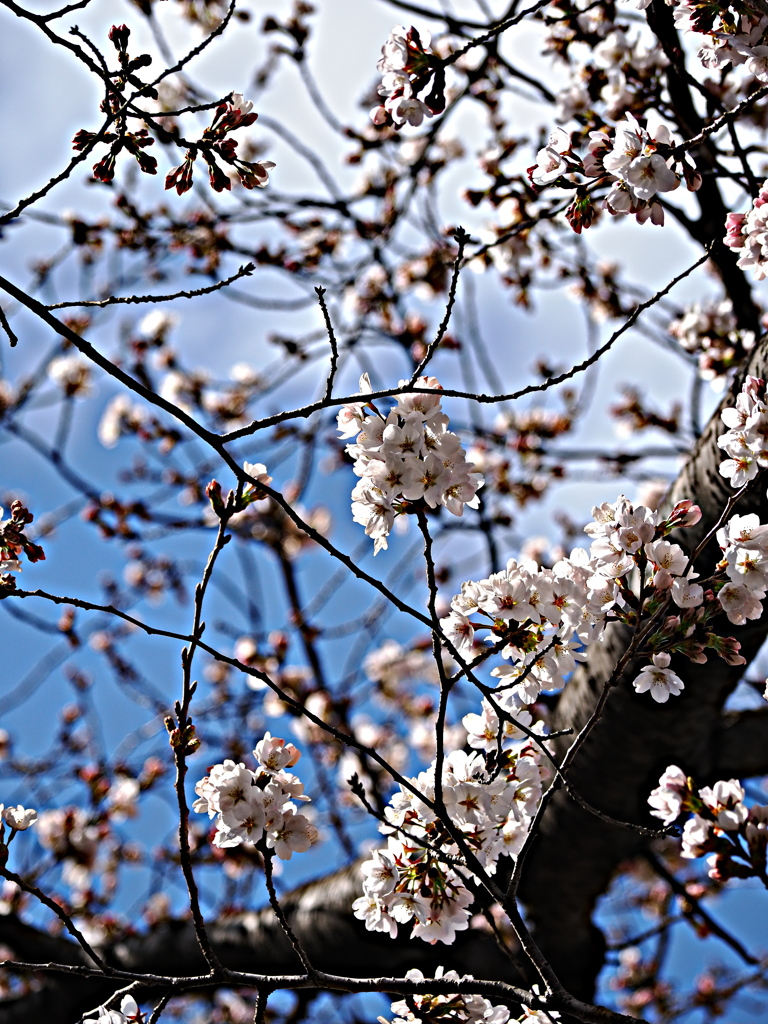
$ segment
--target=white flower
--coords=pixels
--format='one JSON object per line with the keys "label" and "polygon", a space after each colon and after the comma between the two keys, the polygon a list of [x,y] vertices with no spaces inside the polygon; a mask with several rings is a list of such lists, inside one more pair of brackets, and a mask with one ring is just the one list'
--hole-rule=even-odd
{"label": "white flower", "polygon": [[267,846],[273,848],[280,860],[291,860],[293,852],[305,852],[317,839],[318,833],[314,825],[303,814],[296,814],[289,810],[282,818],[281,822],[267,834]]}
{"label": "white flower", "polygon": [[33,809],[26,809],[20,804],[13,807],[7,806],[2,809],[2,815],[3,821],[13,829],[17,831],[25,830],[37,820],[37,811]]}
{"label": "white flower", "polygon": [[685,823],[683,834],[681,856],[685,858],[692,859],[699,857],[705,852],[704,846],[709,839],[713,828],[713,824],[696,814]]}
{"label": "white flower", "polygon": [[684,683],[668,666],[670,662],[670,656],[666,653],[657,653],[652,658],[653,664],[643,668],[633,684],[637,693],[644,693],[650,691],[652,698],[659,703],[665,703],[671,695],[677,696],[684,689]]}

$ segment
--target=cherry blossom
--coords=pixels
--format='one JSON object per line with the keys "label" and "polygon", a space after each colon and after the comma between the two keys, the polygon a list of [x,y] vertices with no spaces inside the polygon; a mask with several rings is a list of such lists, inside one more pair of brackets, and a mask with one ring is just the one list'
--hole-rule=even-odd
{"label": "cherry blossom", "polygon": [[649,692],[654,700],[660,703],[666,702],[670,695],[676,696],[683,690],[684,685],[681,679],[668,667],[671,659],[669,654],[662,652],[653,655],[652,665],[644,667],[633,683],[636,692],[641,693]]}
{"label": "cherry blossom", "polygon": [[[414,920],[411,936],[429,942],[453,943],[457,932],[468,928],[470,907],[474,898],[466,884],[469,871],[454,864],[463,854],[431,805],[435,798],[435,762],[428,769],[410,781],[423,800],[401,785],[385,811],[386,822],[379,830],[389,836],[386,849],[376,851],[361,867],[364,895],[354,902],[353,911],[369,930],[386,931],[396,936],[398,925]],[[489,874],[494,872],[500,855],[516,856],[520,851],[541,796],[544,773],[539,763],[540,753],[529,742],[515,751],[504,750],[500,771],[490,775],[484,755],[456,750],[446,756],[442,773],[442,789],[446,812]]]}
{"label": "cherry blossom", "polygon": [[[343,407],[338,417],[339,430],[343,437],[353,437],[358,426],[356,443],[347,445],[346,450],[355,459],[354,472],[361,478],[352,491],[352,519],[365,527],[366,535],[374,539],[374,555],[386,547],[396,516],[422,508],[443,506],[454,515],[461,516],[465,506],[477,509],[479,502],[476,493],[484,480],[472,463],[467,462],[459,437],[447,429],[447,418],[441,411],[438,381],[433,377],[419,377],[415,383],[419,387],[433,389],[433,394],[402,394],[385,419],[377,411],[363,416],[363,403]],[[364,375],[360,382],[361,394],[370,393],[370,383]],[[409,383],[401,379],[398,386],[403,387]]]}
{"label": "cherry blossom", "polygon": [[[393,28],[381,51],[382,55],[377,64],[378,70],[382,72],[382,81],[377,92],[384,97],[384,104],[371,110],[371,118],[375,125],[393,125],[397,130],[407,123],[413,126],[419,126],[425,118],[434,115],[445,108],[444,84],[444,73],[440,60],[431,52],[429,32],[419,31],[413,26],[407,29],[399,25]],[[418,96],[431,83],[432,87],[427,96],[421,100]]]}
{"label": "cherry blossom", "polygon": [[307,817],[298,813],[294,801],[308,801],[299,778],[283,770],[299,761],[300,753],[294,745],[267,732],[253,752],[259,770],[253,771],[243,764],[227,760],[212,767],[209,774],[197,782],[195,789],[197,797],[192,809],[216,818],[213,844],[223,849],[235,847],[244,842],[257,845],[264,838],[268,847],[282,860],[291,860],[293,852],[306,852],[317,840],[317,830]]}
{"label": "cherry blossom", "polygon": [[37,821],[38,815],[36,810],[32,809],[28,809],[19,804],[15,806],[8,806],[0,805],[0,813],[2,816],[2,821],[6,824],[14,831],[24,831]]}

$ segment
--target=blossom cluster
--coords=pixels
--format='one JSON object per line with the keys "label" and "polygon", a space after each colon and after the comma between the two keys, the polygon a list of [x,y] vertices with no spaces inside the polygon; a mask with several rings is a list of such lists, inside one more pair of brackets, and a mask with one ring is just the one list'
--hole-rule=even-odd
{"label": "blossom cluster", "polygon": [[[453,943],[457,932],[468,927],[473,896],[467,884],[473,873],[463,865],[462,852],[441,818],[436,807],[435,764],[410,781],[416,792],[402,785],[385,810],[386,823],[379,830],[389,836],[386,848],[377,850],[362,866],[364,896],[352,903],[355,916],[365,922],[367,929],[397,935],[398,925],[414,921],[411,937],[436,942]],[[486,758],[477,752],[454,751],[445,758],[442,771],[442,794],[446,815],[488,873],[493,873],[500,855],[516,856],[523,846],[533,816],[540,800],[545,773],[539,763],[540,754],[531,744],[515,752],[504,752],[498,772],[490,772]]]}
{"label": "blossom cluster", "polygon": [[734,406],[722,410],[721,417],[728,430],[718,437],[717,445],[729,456],[719,466],[719,473],[729,481],[735,490],[756,477],[759,471],[768,465],[768,407],[764,380],[747,375]]}
{"label": "blossom cluster", "polygon": [[[535,702],[541,691],[561,688],[578,661],[585,659],[585,648],[601,638],[606,622],[616,620],[635,625],[641,609],[648,617],[674,604],[673,612],[660,619],[648,642],[649,661],[632,684],[638,693],[649,692],[654,701],[664,702],[681,692],[685,684],[670,666],[672,653],[679,653],[700,664],[706,661],[705,648],[711,649],[730,664],[744,664],[737,640],[715,633],[710,620],[723,613],[736,626],[760,616],[768,587],[768,526],[761,525],[756,514],[732,516],[716,535],[723,553],[712,580],[699,582],[684,548],[666,539],[671,531],[696,525],[702,512],[688,500],[678,503],[668,518],[621,497],[614,503],[593,508],[593,522],[584,527],[592,542],[589,552],[579,547],[547,569],[532,561],[509,560],[506,569],[480,581],[467,581],[451,602],[451,613],[440,621],[443,632],[460,653],[472,651],[477,630],[489,630],[488,640],[500,645],[501,657],[510,663],[493,668],[492,675],[500,679],[497,704],[506,713],[519,716],[520,708]],[[482,715],[465,717],[470,746],[480,749],[495,749],[499,730],[498,712],[485,700]],[[629,581],[632,572],[639,573],[639,598]]]}
{"label": "blossom cluster", "polygon": [[[501,700],[511,712],[516,706],[533,704],[542,690],[562,687],[578,660],[584,660],[584,648],[600,639],[608,618],[630,619],[635,600],[626,578],[639,565],[652,571],[649,583],[654,590],[668,592],[680,609],[695,606],[703,600],[702,588],[692,583],[683,549],[663,539],[672,529],[694,525],[701,511],[690,502],[680,502],[668,519],[642,506],[633,506],[623,495],[613,504],[606,503],[593,509],[594,521],[584,529],[593,539],[589,553],[578,547],[550,569],[531,561],[519,563],[511,558],[505,570],[480,581],[468,581],[452,601],[450,615],[440,621],[444,632],[460,651],[471,650],[477,628],[489,628],[491,640],[506,641],[500,654],[512,664],[496,667],[491,674],[502,679]],[[653,679],[645,669],[634,683],[639,693],[649,689],[655,700],[662,701],[683,686],[661,653],[653,666]],[[489,737],[493,718],[485,708]],[[485,732],[478,727],[473,746]]]}
{"label": "blossom cluster", "polygon": [[699,374],[702,379],[710,381],[714,388],[721,391],[725,388],[730,371],[753,349],[756,341],[754,331],[739,331],[731,300],[726,298],[716,302],[696,303],[686,308],[680,317],[675,318],[668,326],[668,333],[676,339],[685,351],[698,357]]}
{"label": "blossom cluster", "polygon": [[[381,1024],[427,1024],[439,1020],[447,1024],[454,1021],[458,1024],[506,1024],[510,1018],[510,1010],[502,1005],[492,1005],[490,1001],[479,995],[465,995],[456,993],[445,995],[415,994],[411,997],[410,1004],[404,1000],[391,1003],[391,1012],[395,1015],[391,1022],[382,1017],[378,1018]],[[434,980],[457,982],[474,980],[470,974],[460,978],[457,972],[439,967],[435,970]],[[410,969],[405,976],[408,981],[421,982],[426,979],[419,969]]]}
{"label": "blossom cluster", "polygon": [[724,243],[739,254],[737,265],[743,269],[751,268],[756,280],[763,280],[768,274],[768,236],[765,231],[768,226],[768,179],[760,187],[759,194],[754,200],[748,213],[729,212],[726,219],[726,233]]}
{"label": "blossom cluster", "polygon": [[[690,191],[698,190],[702,179],[685,157],[679,158],[672,153],[676,142],[666,125],[657,122],[644,127],[630,112],[612,130],[600,129],[589,133],[587,151],[583,159],[573,150],[570,134],[560,127],[553,131],[546,146],[539,150],[536,163],[528,171],[531,182],[540,188],[555,183],[564,175],[582,174],[588,177],[610,179],[613,183],[605,198],[605,206],[611,214],[634,214],[639,223],[647,221],[660,225],[664,223],[664,212],[658,198],[658,194],[676,190],[684,178]],[[590,224],[593,213],[590,199],[582,193],[566,213],[575,231]]]}
{"label": "blossom cluster", "polygon": [[[382,55],[377,64],[378,70],[382,72],[382,81],[377,92],[385,98],[384,103],[371,111],[371,120],[377,125],[388,124],[400,129],[406,123],[417,127],[425,119],[445,109],[445,77],[441,61],[430,50],[430,34],[424,31],[420,32],[413,26],[407,29],[399,25],[393,28],[381,51]],[[431,79],[432,88],[422,101],[417,94],[425,89]]]}
{"label": "blossom cluster", "polygon": [[40,814],[37,826],[37,838],[43,848],[52,852],[57,860],[63,864],[62,879],[76,890],[85,890],[91,884],[100,852],[104,852],[104,840],[108,834],[106,823],[99,823],[82,808],[73,806],[45,810]]}
{"label": "blossom cluster", "polygon": [[679,767],[672,765],[663,774],[648,799],[652,815],[661,819],[665,825],[671,825],[685,812],[691,813],[683,828],[681,856],[685,858],[694,859],[709,853],[709,876],[719,882],[734,877],[765,877],[768,840],[768,806],[754,805],[748,809],[745,803],[745,791],[737,780],[719,781],[712,787],[698,789]]}
{"label": "blossom cluster", "polygon": [[[438,381],[433,377],[419,377],[414,386],[430,389],[430,393],[409,393],[398,396],[396,404],[385,417],[370,403],[356,403],[343,406],[338,415],[338,428],[343,439],[357,436],[355,443],[347,445],[346,451],[354,460],[354,472],[361,478],[352,491],[352,508],[354,521],[365,526],[365,533],[374,540],[374,554],[388,547],[387,539],[397,515],[429,507],[443,506],[456,516],[462,516],[464,506],[477,509],[479,502],[476,493],[484,479],[467,460],[460,440],[456,434],[447,429],[448,419],[441,409]],[[360,394],[371,394],[371,386],[367,375],[360,377]],[[401,380],[398,386],[405,387],[409,382]]]}
{"label": "blossom cluster", "polygon": [[[607,18],[604,6],[598,13],[603,17],[592,20],[589,8],[576,18],[586,37],[601,37],[592,48],[589,61],[585,64],[580,61],[569,63],[570,81],[556,93],[557,118],[561,123],[590,114],[595,108],[595,93],[599,91],[599,97],[608,118],[617,119],[628,109],[636,109],[645,89],[652,92],[660,73],[668,64],[668,59],[661,48],[639,35],[632,39],[624,28]],[[554,49],[564,41],[560,37],[564,27],[555,21],[552,26],[553,38],[549,46]]]}
{"label": "blossom cluster", "polygon": [[758,5],[748,5],[741,3],[714,4],[700,0],[676,0],[674,14],[676,26],[680,32],[702,34],[706,37],[699,49],[697,55],[703,66],[711,71],[718,71],[743,65],[748,73],[759,81],[768,82],[768,55],[764,43],[764,38],[768,24],[768,17],[758,11]]}
{"label": "blossom cluster", "polygon": [[762,603],[768,589],[768,526],[761,525],[757,514],[735,515],[717,533],[718,542],[723,552],[721,564],[729,581],[718,591],[718,599],[730,622],[741,626],[749,619],[758,619],[762,613]]}
{"label": "blossom cluster", "polygon": [[194,810],[216,818],[214,845],[223,848],[235,847],[244,842],[256,844],[266,837],[266,847],[283,860],[291,860],[293,852],[305,852],[317,839],[317,830],[307,817],[297,812],[295,801],[306,801],[311,799],[303,794],[303,785],[296,776],[286,771],[298,761],[301,753],[292,744],[266,733],[253,752],[259,768],[253,772],[243,764],[227,760],[212,767],[209,774],[197,783],[195,788],[198,798],[193,805]]}

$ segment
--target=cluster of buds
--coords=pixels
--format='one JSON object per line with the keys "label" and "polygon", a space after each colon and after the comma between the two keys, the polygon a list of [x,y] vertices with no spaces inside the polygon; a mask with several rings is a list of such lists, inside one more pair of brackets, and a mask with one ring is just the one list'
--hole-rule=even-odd
{"label": "cluster of buds", "polygon": [[[391,1003],[391,1012],[395,1015],[391,1022],[382,1016],[377,1019],[381,1024],[433,1024],[438,1021],[444,1024],[506,1024],[510,1019],[510,1011],[506,1006],[492,1004],[480,995],[464,995],[455,993],[445,995],[415,994],[407,1000],[398,1001]],[[454,971],[446,971],[440,966],[435,970],[434,979],[446,982],[465,982],[473,980],[471,975],[460,976]],[[419,969],[410,969],[405,976],[408,981],[421,982],[426,979]]]}
{"label": "cluster of buds", "polygon": [[[419,377],[414,384],[431,392],[401,394],[385,418],[370,401],[344,405],[338,415],[338,428],[343,438],[356,437],[356,442],[346,446],[347,453],[355,459],[354,471],[361,479],[352,492],[354,521],[365,526],[365,533],[374,540],[374,553],[387,548],[387,540],[396,516],[442,505],[455,516],[461,516],[465,506],[477,509],[479,502],[476,493],[484,481],[472,463],[468,463],[459,437],[447,429],[448,417],[441,411],[440,394],[441,386],[434,377]],[[359,380],[360,394],[371,394],[369,375],[364,374]],[[409,383],[402,379],[397,386],[404,387]]]}
{"label": "cluster of buds", "polygon": [[577,195],[566,214],[574,230],[578,232],[590,225],[594,216],[594,206],[584,183],[577,180],[580,175],[612,182],[612,186],[604,197],[605,208],[612,214],[634,214],[640,224],[648,220],[657,225],[664,224],[664,212],[657,195],[677,189],[684,178],[689,191],[696,191],[701,185],[701,176],[684,156],[677,158],[674,153],[676,143],[668,128],[661,123],[644,128],[632,114],[628,113],[612,130],[602,129],[590,132],[586,156],[582,157],[573,150],[570,135],[563,129],[556,129],[550,136],[548,144],[537,153],[537,163],[528,169],[529,178],[536,187],[542,188],[548,185],[576,189]]}
{"label": "cluster of buds", "polygon": [[210,184],[215,191],[231,190],[231,177],[218,165],[217,157],[233,168],[245,189],[264,188],[269,182],[268,170],[275,166],[272,161],[250,162],[237,157],[237,142],[227,136],[238,128],[250,126],[259,116],[252,111],[253,103],[245,100],[241,94],[233,93],[231,99],[223,101],[218,105],[211,125],[206,128],[199,142],[189,147],[183,163],[171,169],[166,178],[165,189],[175,188],[179,196],[191,189],[193,181],[193,168],[198,155],[202,156],[208,167]]}
{"label": "cluster of buds", "polygon": [[197,783],[195,789],[198,797],[193,806],[194,810],[216,818],[216,829],[213,844],[221,848],[231,848],[246,842],[252,844],[265,844],[264,853],[271,849],[281,860],[290,860],[294,852],[305,852],[318,838],[317,828],[303,815],[297,813],[295,801],[308,801],[310,797],[303,795],[303,785],[296,776],[283,770],[296,764],[300,756],[298,748],[267,732],[253,751],[258,767],[254,772],[243,764],[227,760],[212,767],[209,774]]}
{"label": "cluster of buds", "polygon": [[744,802],[746,792],[737,780],[719,781],[712,787],[696,788],[694,782],[679,767],[672,765],[667,768],[648,800],[652,815],[661,819],[665,825],[671,825],[687,812],[693,815],[684,823],[681,857],[693,859],[709,854],[709,876],[719,882],[734,878],[758,877],[768,886],[766,871],[766,848],[768,844],[768,806],[757,805],[747,808]]}
{"label": "cluster of buds", "polygon": [[20,572],[22,568],[20,558],[22,552],[31,563],[45,559],[45,554],[41,546],[31,541],[25,534],[25,529],[35,518],[20,501],[14,500],[11,506],[11,518],[2,520],[3,511],[0,507],[0,588],[12,588],[14,584],[13,579],[9,574],[13,572]]}
{"label": "cluster of buds", "polygon": [[157,90],[143,83],[135,73],[152,62],[151,56],[145,53],[131,59],[126,51],[131,30],[125,25],[113,26],[108,35],[117,50],[120,70],[109,75],[112,82],[109,92],[101,105],[101,110],[117,119],[118,130],[95,133],[80,129],[71,142],[76,151],[89,150],[98,144],[109,143],[109,152],[92,167],[94,178],[109,183],[114,177],[117,157],[123,149],[135,158],[141,171],[148,174],[155,174],[157,170],[157,159],[144,151],[155,143],[145,128],[130,133],[126,126],[125,102],[121,92],[128,84],[157,99]]}
{"label": "cluster of buds", "polygon": [[[385,99],[383,104],[372,110],[371,117],[375,125],[391,125],[400,129],[406,123],[415,126],[420,126],[425,117],[433,116],[445,109],[445,74],[443,62],[430,49],[430,35],[426,32],[420,32],[412,26],[407,30],[402,26],[395,26],[382,49],[382,55],[377,64],[378,70],[382,72],[382,81],[378,91]],[[431,82],[431,88],[423,100],[417,97]]]}
{"label": "cluster of buds", "polygon": [[[435,763],[411,781],[414,790],[401,786],[385,811],[386,822],[379,830],[389,836],[387,848],[378,850],[362,866],[364,896],[352,903],[355,916],[363,920],[369,930],[386,932],[395,938],[399,925],[414,921],[411,937],[430,942],[453,943],[457,932],[468,927],[473,896],[467,884],[472,874],[463,862],[463,855],[436,808]],[[487,872],[494,873],[500,855],[515,856],[521,851],[541,796],[544,773],[539,764],[539,752],[530,744],[515,752],[505,751],[491,771],[492,754],[453,752],[446,757],[442,769],[442,795],[445,813]],[[351,780],[356,793],[361,789],[358,780]]]}
{"label": "cluster of buds", "polygon": [[114,178],[117,157],[123,149],[134,156],[141,170],[149,174],[155,174],[157,169],[157,161],[155,157],[145,152],[145,149],[153,145],[154,141],[145,128],[134,132],[105,132],[98,134],[81,129],[73,136],[72,145],[75,150],[80,151],[102,142],[110,143],[109,152],[93,166],[92,171],[95,178],[106,183]]}
{"label": "cluster of buds", "polygon": [[763,280],[768,274],[768,234],[765,230],[768,226],[768,179],[761,186],[759,194],[754,200],[750,209],[747,213],[730,212],[727,216],[724,243],[739,254],[737,265],[743,269],[751,268],[756,280]]}

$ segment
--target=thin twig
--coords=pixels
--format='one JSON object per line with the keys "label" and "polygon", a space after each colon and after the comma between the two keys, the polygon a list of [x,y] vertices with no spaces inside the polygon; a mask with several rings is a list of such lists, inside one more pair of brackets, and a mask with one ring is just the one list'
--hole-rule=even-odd
{"label": "thin twig", "polygon": [[466,245],[470,238],[469,234],[460,226],[454,234],[458,249],[454,263],[453,270],[444,317],[433,340],[429,345],[423,358],[414,370],[409,385],[414,385],[423,372],[442,342],[447,330],[455,300],[459,276],[463,263],[463,256]]}
{"label": "thin twig", "polygon": [[71,300],[48,305],[44,307],[48,310],[54,310],[73,307],[104,307],[117,304],[131,304],[168,302],[182,298],[192,298],[212,293],[222,289],[245,276],[251,275],[256,267],[252,262],[240,267],[237,272],[227,278],[210,285],[195,289],[184,290],[164,295],[152,295],[110,296],[101,300]]}
{"label": "thin twig", "polygon": [[327,379],[324,400],[328,402],[331,398],[335,376],[337,371],[339,354],[337,342],[333,326],[325,300],[326,289],[322,287],[318,286],[315,290],[323,315],[331,351],[330,369]]}

